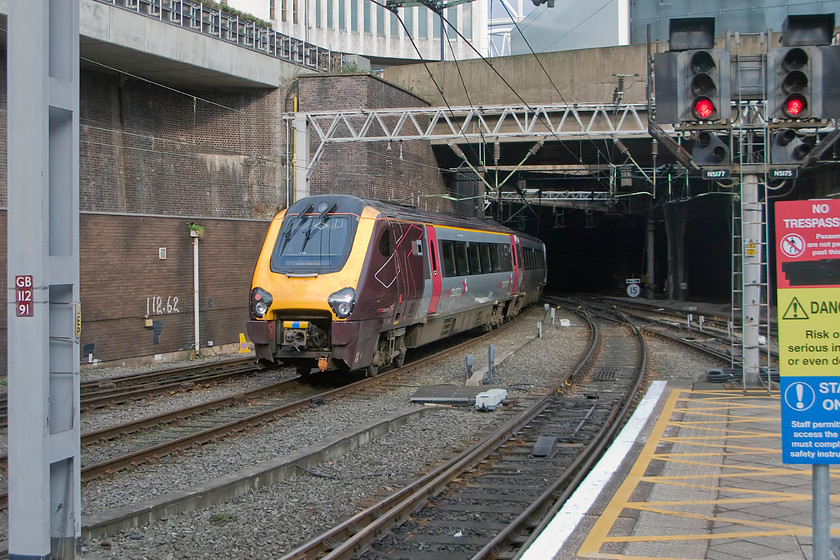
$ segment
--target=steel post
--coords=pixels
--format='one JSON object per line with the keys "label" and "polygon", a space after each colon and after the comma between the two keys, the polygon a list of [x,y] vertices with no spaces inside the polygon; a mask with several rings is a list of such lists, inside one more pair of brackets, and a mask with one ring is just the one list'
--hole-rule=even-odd
{"label": "steel post", "polygon": [[[73,559],[81,541],[79,392],[80,373],[79,226],[78,142],[79,134],[79,0],[32,0],[9,3],[8,26],[8,297],[8,460],[9,558],[13,560],[45,558]],[[16,288],[28,285],[29,291]]]}
{"label": "steel post", "polygon": [[759,330],[761,315],[761,305],[763,290],[761,279],[763,268],[762,242],[764,229],[762,225],[763,207],[759,200],[758,175],[744,175],[742,183],[741,201],[742,207],[742,241],[745,245],[742,251],[742,292],[743,296],[742,317],[743,382],[744,388],[761,386],[759,375]]}

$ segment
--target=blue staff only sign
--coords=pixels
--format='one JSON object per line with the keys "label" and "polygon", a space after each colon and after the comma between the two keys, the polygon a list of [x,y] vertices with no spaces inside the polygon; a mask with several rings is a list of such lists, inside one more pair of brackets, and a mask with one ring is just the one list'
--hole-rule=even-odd
{"label": "blue staff only sign", "polygon": [[783,463],[840,464],[840,200],[807,200],[803,201],[777,202],[775,206],[777,296],[778,316]]}

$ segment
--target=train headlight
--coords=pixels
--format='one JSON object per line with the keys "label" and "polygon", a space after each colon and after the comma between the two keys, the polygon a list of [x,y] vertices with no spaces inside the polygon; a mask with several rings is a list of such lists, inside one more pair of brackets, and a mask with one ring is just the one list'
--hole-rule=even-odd
{"label": "train headlight", "polygon": [[258,318],[263,318],[268,311],[273,300],[273,296],[262,288],[256,287],[251,291],[251,310],[254,316]]}
{"label": "train headlight", "polygon": [[352,288],[348,287],[340,290],[332,294],[328,297],[328,302],[331,308],[337,317],[342,319],[346,318],[352,313],[355,303],[356,291]]}

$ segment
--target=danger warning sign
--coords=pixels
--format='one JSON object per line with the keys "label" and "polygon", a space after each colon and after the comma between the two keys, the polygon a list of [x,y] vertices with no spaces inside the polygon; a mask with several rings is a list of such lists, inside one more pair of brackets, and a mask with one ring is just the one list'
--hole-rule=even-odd
{"label": "danger warning sign", "polygon": [[[840,464],[840,348],[840,200],[810,200],[777,203],[775,207],[776,219],[777,295],[779,342],[779,359],[782,418],[782,454],[784,463]],[[832,430],[800,429],[806,426],[831,426]]]}
{"label": "danger warning sign", "polygon": [[776,204],[777,268],[777,280],[779,289],[810,286],[840,286],[840,201],[836,200],[804,201],[782,202]]}

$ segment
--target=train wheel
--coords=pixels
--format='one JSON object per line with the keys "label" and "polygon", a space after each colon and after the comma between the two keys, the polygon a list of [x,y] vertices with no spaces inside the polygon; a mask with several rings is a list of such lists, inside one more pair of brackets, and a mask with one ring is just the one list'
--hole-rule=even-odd
{"label": "train wheel", "polygon": [[406,348],[404,345],[400,345],[399,352],[397,356],[393,358],[392,363],[395,368],[400,368],[404,366],[406,355]]}

